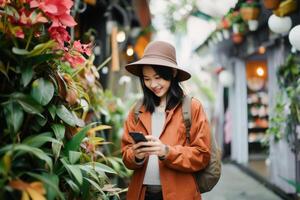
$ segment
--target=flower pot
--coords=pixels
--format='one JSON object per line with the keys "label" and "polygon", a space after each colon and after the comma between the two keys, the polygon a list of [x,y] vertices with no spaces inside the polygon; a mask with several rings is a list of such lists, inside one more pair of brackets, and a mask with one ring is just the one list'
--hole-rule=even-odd
{"label": "flower pot", "polygon": [[258,26],[258,21],[256,20],[249,20],[248,22],[248,26],[250,31],[254,31],[257,30]]}
{"label": "flower pot", "polygon": [[278,16],[281,17],[286,16],[297,10],[297,1],[295,0],[284,0],[286,1],[282,1],[279,6],[276,10],[273,10],[273,13]]}
{"label": "flower pot", "polygon": [[263,3],[264,3],[264,7],[267,9],[272,9],[270,10],[277,9],[279,5],[281,0],[264,0]]}
{"label": "flower pot", "polygon": [[240,33],[233,33],[232,35],[232,39],[233,43],[238,44],[242,43],[243,41],[243,35]]}
{"label": "flower pot", "polygon": [[256,7],[242,7],[240,10],[241,15],[244,21],[245,19],[245,21],[257,19],[260,13],[260,9]]}

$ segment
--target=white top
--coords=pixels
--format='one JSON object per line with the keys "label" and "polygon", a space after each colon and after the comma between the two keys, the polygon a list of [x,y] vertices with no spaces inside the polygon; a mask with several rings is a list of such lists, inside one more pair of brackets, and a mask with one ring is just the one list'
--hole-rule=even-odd
{"label": "white top", "polygon": [[[148,185],[161,185],[160,181],[159,168],[159,163],[158,156],[156,155],[150,155],[149,158],[148,164],[146,170],[144,179],[143,184]],[[151,121],[152,122],[151,125],[152,135],[157,137],[158,138],[159,138],[163,129],[165,121],[165,112],[159,112],[156,107],[155,110],[152,114]]]}

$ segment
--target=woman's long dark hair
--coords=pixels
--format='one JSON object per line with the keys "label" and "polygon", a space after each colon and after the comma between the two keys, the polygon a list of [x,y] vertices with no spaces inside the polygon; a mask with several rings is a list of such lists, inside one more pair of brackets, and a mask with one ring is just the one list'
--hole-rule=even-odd
{"label": "woman's long dark hair", "polygon": [[[177,76],[173,77],[173,69],[171,68],[166,67],[162,66],[152,66],[154,71],[162,78],[165,80],[170,81],[170,87],[168,91],[167,90],[167,95],[166,110],[170,110],[175,107],[178,103],[182,101],[184,94],[183,90],[177,78]],[[147,111],[153,113],[156,105],[157,107],[160,103],[160,97],[156,96],[151,90],[147,88],[144,82],[143,76],[142,72],[140,78],[140,79],[144,96],[143,103],[145,106]]]}

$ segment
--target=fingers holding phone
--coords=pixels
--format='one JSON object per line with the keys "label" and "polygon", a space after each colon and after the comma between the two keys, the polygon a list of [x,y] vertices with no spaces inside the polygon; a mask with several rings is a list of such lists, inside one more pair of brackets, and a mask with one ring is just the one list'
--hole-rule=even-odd
{"label": "fingers holding phone", "polygon": [[147,151],[145,151],[145,147],[148,145],[148,141],[144,135],[142,133],[138,132],[129,132],[129,134],[133,139],[135,143],[132,147],[134,153],[136,158],[141,159],[142,159],[149,155]]}

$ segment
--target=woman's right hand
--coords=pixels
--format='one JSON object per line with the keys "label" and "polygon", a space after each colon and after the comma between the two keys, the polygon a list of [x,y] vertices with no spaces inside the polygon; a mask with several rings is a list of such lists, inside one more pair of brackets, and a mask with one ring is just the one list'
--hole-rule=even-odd
{"label": "woman's right hand", "polygon": [[137,143],[132,146],[133,152],[136,158],[140,159],[141,160],[147,157],[148,155],[149,157],[149,153],[143,149],[146,149],[143,147],[147,147],[148,142],[140,142],[138,143]]}

